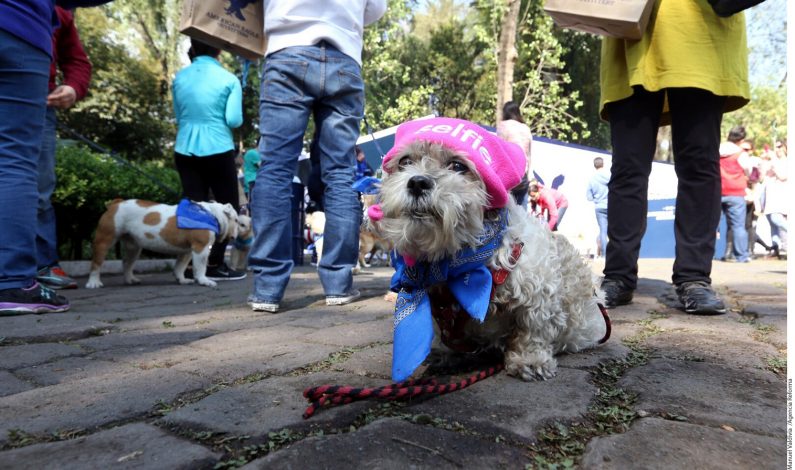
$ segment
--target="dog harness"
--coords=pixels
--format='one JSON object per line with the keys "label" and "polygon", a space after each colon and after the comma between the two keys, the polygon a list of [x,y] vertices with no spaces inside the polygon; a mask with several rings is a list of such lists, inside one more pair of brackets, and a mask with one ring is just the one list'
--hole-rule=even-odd
{"label": "dog harness", "polygon": [[[432,316],[440,330],[440,338],[443,344],[452,350],[458,352],[472,353],[479,349],[479,345],[466,335],[466,329],[472,318],[459,305],[447,285],[442,285],[439,290],[434,290],[430,297]],[[490,300],[493,300],[496,287],[504,283],[512,269],[501,268],[491,270],[492,281],[491,286]],[[512,245],[510,261],[510,266],[516,266],[524,246],[524,242],[519,242]]]}

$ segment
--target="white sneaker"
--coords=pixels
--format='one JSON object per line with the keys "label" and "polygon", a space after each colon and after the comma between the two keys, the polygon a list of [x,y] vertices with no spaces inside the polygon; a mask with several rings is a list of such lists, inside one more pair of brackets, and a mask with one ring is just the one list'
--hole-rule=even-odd
{"label": "white sneaker", "polygon": [[335,296],[326,296],[326,306],[336,306],[345,305],[350,303],[359,298],[361,294],[358,290],[354,289],[345,295]]}
{"label": "white sneaker", "polygon": [[279,304],[277,303],[255,300],[249,299],[248,303],[251,307],[253,311],[259,312],[278,313],[279,309]]}

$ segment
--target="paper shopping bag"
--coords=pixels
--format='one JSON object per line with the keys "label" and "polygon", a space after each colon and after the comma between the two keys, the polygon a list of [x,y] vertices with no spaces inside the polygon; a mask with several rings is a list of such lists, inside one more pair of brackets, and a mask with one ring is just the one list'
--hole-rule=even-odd
{"label": "paper shopping bag", "polygon": [[647,25],[656,0],[546,0],[544,9],[553,19],[558,26],[596,34],[627,39],[640,39]]}
{"label": "paper shopping bag", "polygon": [[184,0],[179,28],[182,33],[225,51],[253,60],[263,57],[266,51],[267,43],[264,28],[263,0]]}

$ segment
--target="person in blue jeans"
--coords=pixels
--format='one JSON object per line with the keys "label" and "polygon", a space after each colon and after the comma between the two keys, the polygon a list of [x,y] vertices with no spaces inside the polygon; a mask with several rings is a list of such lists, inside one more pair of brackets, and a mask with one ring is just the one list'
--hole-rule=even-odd
{"label": "person in blue jeans", "polygon": [[[56,161],[56,133],[57,121],[56,110],[64,110],[71,107],[86,95],[90,81],[92,66],[84,50],[71,12],[56,5],[56,12],[60,24],[53,32],[53,61],[50,68],[49,87],[50,92],[47,98],[47,111],[39,161],[38,178],[39,203],[38,208],[38,225],[36,241],[37,251],[37,281],[53,289],[73,289],[78,287],[76,281],[64,272],[59,263],[55,210],[50,200],[56,185],[55,165]],[[63,79],[59,80],[58,69]]]}
{"label": "person in blue jeans", "polygon": [[608,183],[610,179],[610,173],[608,169],[604,167],[604,159],[601,157],[596,157],[593,162],[596,171],[590,179],[586,194],[587,199],[594,203],[597,222],[599,229],[598,244],[599,242],[599,255],[604,257],[608,239],[607,234],[607,214],[608,208],[607,204],[608,194]]}
{"label": "person in blue jeans", "polygon": [[[0,2],[0,202],[0,226],[2,230],[0,241],[0,315],[61,312],[69,310],[69,300],[37,282],[36,241],[38,194],[38,162],[42,141],[47,102],[49,74],[52,57],[52,39],[55,2],[50,0],[16,0],[8,2]],[[57,4],[66,7],[98,5],[107,1],[73,0],[58,0]]]}
{"label": "person in blue jeans", "polygon": [[[737,126],[729,133],[729,141],[721,144],[719,148],[720,160],[721,188],[721,208],[726,220],[726,224],[732,234],[733,253],[736,260],[742,263],[749,262],[748,234],[745,227],[746,213],[746,205],[745,196],[748,184],[747,176],[750,172],[752,165],[748,156],[745,152],[736,142],[740,142],[745,137],[745,132],[742,126]],[[742,137],[738,138],[741,133]]]}
{"label": "person in blue jeans", "polygon": [[268,47],[262,73],[260,104],[260,150],[262,161],[252,193],[251,208],[255,235],[248,262],[255,275],[254,287],[248,301],[254,311],[277,313],[294,265],[291,249],[291,186],[310,116],[314,119],[322,180],[325,186],[323,200],[326,218],[323,255],[318,266],[318,274],[326,296],[326,305],[345,305],[359,297],[360,293],[352,287],[352,270],[356,264],[361,211],[356,192],[353,188],[355,163],[354,150],[364,109],[364,86],[361,76],[362,29],[379,19],[386,12],[386,0],[329,0],[321,3],[311,0],[280,1],[265,0],[265,30],[268,37]]}

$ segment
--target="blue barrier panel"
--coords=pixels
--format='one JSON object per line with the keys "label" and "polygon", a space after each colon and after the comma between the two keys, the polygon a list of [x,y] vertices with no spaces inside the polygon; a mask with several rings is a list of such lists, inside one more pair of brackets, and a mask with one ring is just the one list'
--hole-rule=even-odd
{"label": "blue barrier panel", "polygon": [[[675,199],[648,200],[647,228],[641,244],[640,254],[640,258],[675,258],[674,219]],[[613,209],[608,207],[608,211]]]}

